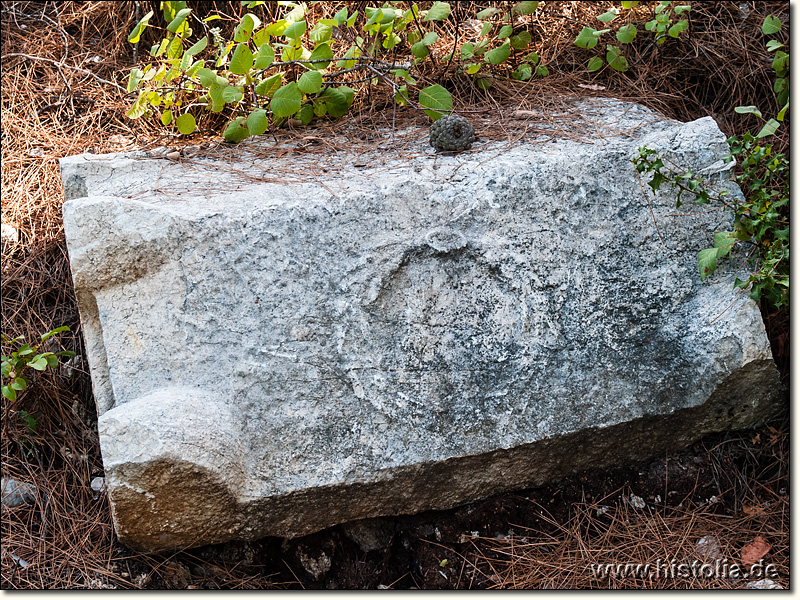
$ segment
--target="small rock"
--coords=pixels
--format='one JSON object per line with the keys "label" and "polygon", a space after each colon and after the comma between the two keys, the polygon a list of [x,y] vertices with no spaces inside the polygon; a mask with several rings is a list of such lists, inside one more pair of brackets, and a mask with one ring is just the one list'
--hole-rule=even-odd
{"label": "small rock", "polygon": [[749,582],[745,587],[745,589],[784,589],[781,585],[777,583],[770,579],[761,579],[763,580]]}
{"label": "small rock", "polygon": [[646,504],[643,498],[630,493],[630,502],[635,508],[640,509],[645,508]]}
{"label": "small rock", "polygon": [[315,559],[310,557],[300,548],[298,552],[299,559],[303,567],[315,580],[319,580],[322,576],[330,570],[331,566],[331,560],[323,550],[319,558]]}
{"label": "small rock", "polygon": [[7,507],[14,508],[26,504],[31,504],[35,503],[38,493],[37,488],[33,485],[17,481],[11,478],[2,478],[0,485],[2,489],[2,504]]}
{"label": "small rock", "polygon": [[722,554],[720,550],[718,540],[713,536],[705,536],[699,539],[696,546],[697,548],[697,552],[700,557],[704,559],[722,559]]}
{"label": "small rock", "polygon": [[199,145],[186,146],[188,147],[183,148],[181,152],[184,157],[192,157],[196,155],[200,152],[201,148]]}
{"label": "small rock", "polygon": [[10,224],[2,223],[0,230],[0,239],[2,239],[2,242],[13,243],[19,242],[20,237],[18,229]]}
{"label": "small rock", "polygon": [[105,491],[106,488],[105,479],[104,477],[95,477],[91,482],[90,486],[92,490],[99,493]]}
{"label": "small rock", "polygon": [[343,533],[350,539],[357,544],[363,552],[369,552],[375,550],[383,549],[389,546],[394,532],[394,527],[392,523],[389,519],[373,518],[375,519],[366,519],[347,523],[342,526]]}

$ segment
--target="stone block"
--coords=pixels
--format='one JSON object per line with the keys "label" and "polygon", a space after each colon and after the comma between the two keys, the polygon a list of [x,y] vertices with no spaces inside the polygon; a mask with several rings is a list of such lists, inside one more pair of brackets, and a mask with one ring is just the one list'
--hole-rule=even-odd
{"label": "stone block", "polygon": [[757,305],[733,290],[730,261],[704,283],[698,277],[696,256],[716,230],[730,228],[729,213],[675,208],[674,193],[645,194],[631,161],[643,144],[663,152],[673,161],[705,175],[733,197],[742,197],[731,176],[726,140],[711,117],[688,123],[673,122],[635,104],[597,99],[572,106],[570,137],[535,128],[514,144],[479,141],[469,153],[435,156],[424,127],[392,133],[365,147],[311,153],[294,141],[275,154],[273,139],[176,162],[140,153],[63,158],[66,236],[93,382],[106,480],[119,539],[135,549],[150,552],[267,536],[297,537],[344,522],[451,507],[505,491],[539,486],[576,470],[644,459],[688,444],[711,432],[754,425],[773,413],[784,397]]}

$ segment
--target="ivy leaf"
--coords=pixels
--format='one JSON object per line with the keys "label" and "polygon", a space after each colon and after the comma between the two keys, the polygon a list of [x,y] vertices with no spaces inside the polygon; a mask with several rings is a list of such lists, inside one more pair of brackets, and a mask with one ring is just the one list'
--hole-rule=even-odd
{"label": "ivy leaf", "polygon": [[258,108],[252,111],[246,119],[247,128],[250,135],[260,135],[264,133],[268,126],[268,121],[266,115],[266,110]]}
{"label": "ivy leaf", "polygon": [[446,2],[435,1],[423,19],[425,21],[439,21],[447,19],[449,17],[451,10],[450,4]]}
{"label": "ivy leaf", "polygon": [[[332,59],[334,54],[328,43],[320,43],[310,55],[309,60],[325,60]],[[308,65],[313,69],[318,70],[323,70],[329,66],[330,62],[313,62]]]}
{"label": "ivy leaf", "polygon": [[246,43],[239,43],[236,47],[230,62],[230,71],[235,74],[242,75],[248,74],[253,65],[253,55]]}
{"label": "ivy leaf", "polygon": [[131,92],[134,91],[142,79],[144,75],[142,71],[137,68],[133,68],[130,73],[128,82],[127,87],[127,92]]}
{"label": "ivy leaf", "polygon": [[206,48],[208,41],[207,36],[204,36],[196,43],[192,46],[185,52],[185,56],[193,56],[197,54]]}
{"label": "ivy leaf", "polygon": [[309,34],[309,39],[315,43],[319,43],[326,42],[332,38],[332,25],[318,22]]}
{"label": "ivy leaf", "polygon": [[255,89],[256,94],[262,96],[271,97],[281,86],[283,76],[281,72],[260,82]]}
{"label": "ivy leaf", "polygon": [[269,67],[274,60],[274,49],[267,43],[265,43],[260,46],[254,62],[254,67],[257,69],[265,69]]}
{"label": "ivy leaf", "polygon": [[714,272],[717,267],[717,256],[718,248],[710,248],[702,250],[698,254],[698,266],[701,280],[703,280]]}
{"label": "ivy leaf", "polygon": [[523,49],[529,45],[532,40],[532,35],[527,31],[525,30],[520,32],[514,36],[510,40],[511,46],[516,49]]}
{"label": "ivy leaf", "polygon": [[419,95],[419,104],[433,110],[424,110],[425,113],[434,120],[438,120],[442,115],[441,111],[446,111],[448,112],[452,110],[452,96],[443,86],[436,84],[420,90]]}
{"label": "ivy leaf", "polygon": [[532,76],[532,66],[528,63],[521,63],[517,68],[512,74],[512,77],[517,80],[528,81]]}
{"label": "ivy leaf", "polygon": [[128,37],[129,42],[134,44],[139,43],[141,35],[147,26],[150,18],[153,16],[154,12],[151,10],[139,21],[131,32]]}
{"label": "ivy leaf", "polygon": [[784,47],[782,46],[784,45],[776,40],[769,40],[766,45],[767,50],[769,51],[773,51],[779,48]]}
{"label": "ivy leaf", "polygon": [[492,65],[496,65],[500,64],[509,58],[511,54],[511,47],[509,41],[500,46],[490,51],[485,54],[485,60]]}
{"label": "ivy leaf", "polygon": [[35,357],[33,361],[28,362],[28,366],[36,370],[40,371],[44,371],[47,366],[47,361],[45,357],[39,356]]}
{"label": "ivy leaf", "polygon": [[252,35],[253,31],[259,27],[261,23],[260,19],[253,14],[247,13],[242,18],[239,24],[234,31],[234,41],[239,43],[248,41]]}
{"label": "ivy leaf", "polygon": [[588,27],[584,27],[575,40],[574,39],[574,44],[582,48],[591,49],[595,47],[599,40],[599,36],[611,30],[610,29],[598,30]]}
{"label": "ivy leaf", "polygon": [[613,21],[618,15],[617,9],[613,8],[608,11],[598,16],[597,19],[602,22],[607,23]]}
{"label": "ivy leaf", "polygon": [[175,18],[171,21],[166,29],[172,33],[176,33],[181,26],[186,20],[187,16],[190,14],[192,9],[188,8],[183,8],[176,14]]}
{"label": "ivy leaf", "polygon": [[778,121],[774,119],[770,119],[764,126],[761,130],[756,137],[760,139],[761,138],[766,137],[772,135],[776,132],[780,125]]}
{"label": "ivy leaf", "polygon": [[602,67],[604,63],[602,58],[598,57],[594,57],[589,60],[587,68],[588,72],[593,72],[598,70]]}
{"label": "ivy leaf", "polygon": [[628,69],[628,61],[621,53],[620,48],[608,44],[607,49],[606,59],[610,67],[615,70],[622,72]]}
{"label": "ivy leaf", "polygon": [[270,103],[270,107],[273,113],[277,117],[288,117],[297,112],[300,108],[302,100],[302,94],[296,82],[290,82],[276,91]]}
{"label": "ivy leaf", "polygon": [[228,86],[222,89],[221,96],[224,101],[228,103],[233,103],[242,100],[243,96],[242,90],[237,87],[233,86]]}
{"label": "ivy leaf", "polygon": [[549,71],[547,67],[543,65],[540,65],[536,68],[535,73],[537,76],[541,76],[543,77],[548,75]]}
{"label": "ivy leaf", "polygon": [[500,9],[493,7],[484,9],[476,14],[476,19],[480,20],[484,20],[489,18],[500,12]]}
{"label": "ivy leaf", "polygon": [[288,26],[283,32],[283,36],[290,39],[297,40],[306,32],[307,26],[306,21],[297,21]]}
{"label": "ivy leaf", "polygon": [[321,95],[316,98],[317,102],[325,106],[329,115],[333,117],[342,117],[348,110],[353,98],[353,90],[345,86],[341,86],[337,88],[327,88]]}
{"label": "ivy leaf", "polygon": [[179,132],[184,135],[188,135],[193,133],[196,128],[196,121],[193,115],[186,113],[181,115],[177,118],[175,122]]}
{"label": "ivy leaf", "polygon": [[233,143],[239,143],[250,135],[246,121],[244,117],[238,117],[229,124],[224,133],[224,138],[226,142]]}
{"label": "ivy leaf", "polygon": [[632,42],[638,32],[636,28],[633,24],[629,24],[624,26],[619,29],[616,35],[617,40],[623,43],[628,43]]}
{"label": "ivy leaf", "polygon": [[510,25],[504,25],[500,30],[497,35],[497,39],[505,39],[509,37],[513,32],[513,27]]}
{"label": "ivy leaf", "polygon": [[763,34],[767,35],[771,35],[781,31],[782,27],[782,22],[776,17],[772,15],[768,15],[765,19],[762,25],[762,30]]}
{"label": "ivy leaf", "polygon": [[526,15],[531,14],[537,10],[539,3],[538,1],[523,1],[517,3],[512,9],[512,14],[517,15]]}
{"label": "ivy leaf", "polygon": [[304,124],[302,125],[308,125],[312,121],[314,114],[314,109],[312,105],[304,105],[294,116]]}
{"label": "ivy leaf", "polygon": [[734,107],[734,112],[741,114],[754,114],[759,117],[763,118],[762,114],[756,106],[752,105],[746,106],[740,106]]}
{"label": "ivy leaf", "polygon": [[6,385],[2,385],[2,395],[12,402],[16,401],[17,397],[16,390]]}
{"label": "ivy leaf", "polygon": [[318,71],[314,70],[303,73],[296,83],[301,92],[308,94],[313,94],[317,93],[321,90],[323,79],[321,73]]}
{"label": "ivy leaf", "polygon": [[670,27],[668,31],[668,35],[674,38],[678,38],[681,32],[688,29],[689,25],[688,20],[680,20]]}
{"label": "ivy leaf", "polygon": [[465,42],[461,48],[461,56],[462,60],[465,60],[474,57],[474,44],[469,42]]}

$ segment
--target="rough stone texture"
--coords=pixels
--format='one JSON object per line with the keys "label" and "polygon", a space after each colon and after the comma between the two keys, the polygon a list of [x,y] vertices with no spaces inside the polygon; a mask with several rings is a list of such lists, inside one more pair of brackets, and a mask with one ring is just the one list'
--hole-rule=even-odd
{"label": "rough stone texture", "polygon": [[[65,229],[98,408],[101,445],[117,531],[123,542],[139,550],[154,551],[270,535],[296,537],[339,523],[380,516],[447,508],[504,491],[536,486],[579,469],[647,458],[694,441],[708,432],[754,425],[782,402],[782,392],[758,308],[734,292],[727,263],[708,281],[700,283],[695,258],[715,230],[731,225],[722,212],[674,218],[676,198],[668,193],[645,197],[630,160],[645,143],[739,196],[730,176],[725,138],[710,117],[686,124],[667,120],[637,105],[598,100],[573,107],[570,140],[537,129],[513,145],[483,143],[468,155],[434,155],[423,128],[391,134],[372,144],[366,169],[363,150],[306,155],[298,148],[279,159],[263,158],[272,141],[237,147],[235,161],[199,157],[180,163],[145,154],[73,157],[62,160]],[[416,155],[392,153],[391,140],[412,134],[418,142]]]}

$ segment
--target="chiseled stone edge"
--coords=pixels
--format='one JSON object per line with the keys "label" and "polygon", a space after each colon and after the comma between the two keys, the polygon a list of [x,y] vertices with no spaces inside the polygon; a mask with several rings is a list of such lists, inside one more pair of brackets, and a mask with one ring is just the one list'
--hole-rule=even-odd
{"label": "chiseled stone edge", "polygon": [[[752,361],[726,378],[704,404],[669,414],[645,417],[603,428],[590,428],[509,449],[375,472],[374,480],[349,481],[268,498],[247,498],[244,487],[245,448],[238,436],[238,415],[221,400],[190,389],[163,390],[113,409],[100,417],[99,426],[109,487],[113,496],[114,518],[120,541],[138,551],[155,552],[177,550],[236,539],[253,540],[268,536],[299,537],[344,522],[367,518],[445,509],[507,491],[535,487],[580,470],[646,459],[691,444],[708,433],[756,426],[782,405],[784,394],[774,361],[761,359]],[[136,461],[117,462],[135,446],[142,449]],[[209,461],[210,448],[217,455]]]}

